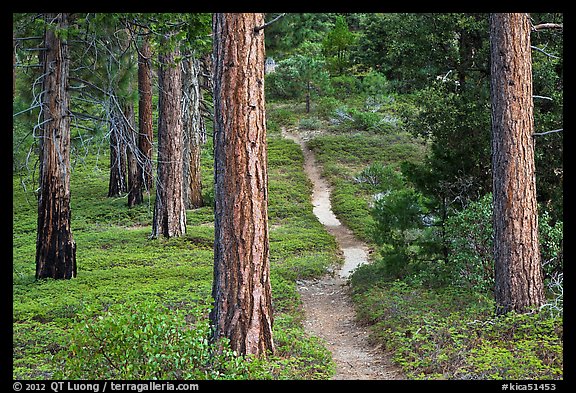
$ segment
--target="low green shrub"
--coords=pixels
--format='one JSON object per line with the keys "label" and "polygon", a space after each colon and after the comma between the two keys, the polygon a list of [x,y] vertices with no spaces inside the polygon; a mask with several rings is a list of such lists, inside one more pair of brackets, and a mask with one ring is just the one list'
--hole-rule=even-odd
{"label": "low green shrub", "polygon": [[[353,281],[354,298],[360,320],[370,325],[370,337],[387,350],[394,352],[394,359],[411,379],[563,379],[563,330],[562,317],[547,313],[517,314],[512,312],[502,316],[494,316],[494,302],[490,294],[484,294],[459,287],[448,286],[432,289],[399,281],[386,282],[373,276],[369,282],[360,281],[360,286]],[[372,277],[362,270],[369,269],[369,264],[359,267],[351,279],[358,280]]]}
{"label": "low green shrub", "polygon": [[252,364],[233,352],[225,341],[214,343],[210,342],[210,328],[207,316],[209,310],[208,306],[199,304],[191,309],[183,308],[181,304],[169,307],[151,302],[143,302],[139,304],[116,304],[111,306],[102,314],[90,308],[78,316],[79,321],[72,331],[68,349],[59,353],[61,368],[55,377],[62,379],[227,379],[246,378]]}
{"label": "low green shrub", "polygon": [[[53,377],[60,379],[119,379],[130,380],[191,379],[195,380],[214,379],[222,380],[233,379],[290,379],[294,378],[321,379],[329,378],[335,370],[330,353],[317,338],[302,339],[303,332],[300,328],[284,326],[280,329],[275,329],[276,355],[265,358],[257,358],[253,356],[241,356],[231,349],[226,339],[215,342],[210,341],[210,327],[208,318],[209,306],[207,302],[192,305],[182,303],[167,305],[146,301],[138,304],[121,303],[109,306],[105,310],[88,308],[79,314],[70,334],[69,341],[54,357],[59,367]],[[280,319],[279,324],[286,325]]]}
{"label": "low green shrub", "polygon": [[454,284],[468,287],[472,289],[484,291],[491,290],[494,284],[493,257],[493,241],[491,193],[476,202],[472,202],[463,210],[449,217],[445,225],[449,264],[452,268],[452,280]]}
{"label": "low green shrub", "polygon": [[[490,193],[476,201],[469,203],[465,209],[454,214],[446,221],[445,228],[449,254],[448,263],[452,272],[452,284],[466,286],[482,291],[491,290],[494,284],[493,257],[492,193]],[[563,247],[563,221],[558,221],[552,224],[550,215],[544,209],[539,216],[539,240],[542,264],[547,280],[552,280],[562,273],[563,267],[562,251]]]}
{"label": "low green shrub", "polygon": [[336,109],[343,106],[342,102],[336,98],[329,96],[321,97],[316,101],[315,110],[318,115],[325,120],[329,120],[333,116]]}
{"label": "low green shrub", "polygon": [[319,118],[313,117],[307,117],[300,119],[298,126],[299,129],[304,130],[316,130],[322,128],[322,123]]}

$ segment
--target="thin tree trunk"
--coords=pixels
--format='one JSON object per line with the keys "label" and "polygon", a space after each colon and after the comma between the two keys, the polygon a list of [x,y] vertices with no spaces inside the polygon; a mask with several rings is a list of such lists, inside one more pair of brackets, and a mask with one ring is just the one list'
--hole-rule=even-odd
{"label": "thin tree trunk", "polygon": [[164,236],[169,237],[176,237],[186,234],[186,214],[183,197],[183,142],[181,112],[181,101],[182,89],[181,68],[176,62],[180,52],[176,48],[173,52],[160,55],[159,85],[160,85],[158,132],[158,152],[156,197],[152,229],[152,237]]}
{"label": "thin tree trunk", "polygon": [[[44,73],[42,112],[44,124],[41,131],[40,170],[40,191],[38,203],[38,211],[36,253],[36,278],[70,279],[77,275],[76,258],[76,247],[71,230],[70,185],[70,128],[68,83],[69,67],[69,60],[67,43],[56,35],[53,29],[47,28],[45,32],[45,43],[46,49],[43,63]],[[64,30],[68,24],[67,14],[46,14],[47,24],[55,24]]]}
{"label": "thin tree trunk", "polygon": [[306,101],[306,113],[309,113],[310,111],[310,96],[311,84],[309,79],[307,82],[306,98],[305,103]]}
{"label": "thin tree trunk", "polygon": [[142,156],[137,141],[137,131],[135,127],[134,116],[134,104],[131,102],[127,102],[124,107],[125,127],[124,131],[127,139],[126,155],[127,159],[128,191],[128,206],[133,207],[143,202],[142,185],[142,179],[140,170],[141,166],[138,163]]}
{"label": "thin tree trunk", "polygon": [[495,297],[498,313],[505,313],[512,310],[522,312],[541,305],[545,302],[539,247],[534,158],[532,76],[530,38],[530,26],[528,14],[492,14],[490,18],[491,58],[492,143],[494,226],[495,287]]}
{"label": "thin tree trunk", "polygon": [[16,43],[15,34],[13,31],[13,79],[12,77],[13,85],[13,100],[15,95],[16,75]]}
{"label": "thin tree trunk", "polygon": [[199,77],[200,93],[200,114],[201,112],[200,121],[200,142],[203,146],[207,141],[206,125],[205,118],[212,119],[213,110],[204,99],[204,92],[208,92],[211,97],[213,94],[212,71],[211,54],[205,54],[200,60],[200,73]]}
{"label": "thin tree trunk", "polygon": [[139,100],[139,135],[138,142],[139,148],[142,153],[142,157],[139,163],[139,168],[140,176],[143,182],[142,187],[144,191],[149,193],[152,188],[153,170],[152,166],[153,128],[153,113],[152,90],[151,65],[150,67],[151,53],[150,45],[147,36],[143,40],[138,57],[138,78]]}
{"label": "thin tree trunk", "polygon": [[110,122],[110,169],[109,180],[108,197],[116,197],[121,195],[127,191],[126,178],[127,165],[126,164],[126,144],[124,140],[124,135],[123,128],[125,127],[124,122],[123,115],[113,102],[111,103]]}
{"label": "thin tree trunk", "polygon": [[267,200],[267,154],[264,91],[264,30],[255,31],[255,27],[264,25],[263,14],[255,13],[244,14],[233,13],[229,14],[215,14],[213,20],[214,91],[215,173],[215,255],[213,288],[214,308],[210,315],[214,330],[214,340],[224,337],[229,339],[232,348],[241,354],[265,355],[274,351],[272,332],[273,319],[271,301]]}
{"label": "thin tree trunk", "polygon": [[183,190],[186,209],[194,209],[203,206],[200,157],[201,151],[201,132],[202,120],[200,110],[200,93],[199,80],[200,66],[198,58],[190,57],[182,62],[183,76],[183,88],[182,111],[184,143],[184,160],[183,165],[184,179]]}

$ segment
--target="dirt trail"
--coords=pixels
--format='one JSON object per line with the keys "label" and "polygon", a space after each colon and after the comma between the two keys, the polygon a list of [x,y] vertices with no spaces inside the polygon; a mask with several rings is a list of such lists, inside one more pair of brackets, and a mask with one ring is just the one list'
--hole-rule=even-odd
{"label": "dirt trail", "polygon": [[338,220],[331,210],[330,195],[331,190],[327,182],[323,179],[313,154],[307,147],[300,135],[283,130],[283,136],[294,141],[300,145],[304,154],[304,169],[314,186],[312,198],[314,213],[319,220],[336,239],[345,259],[344,265],[332,275],[328,275],[316,280],[302,280],[298,282],[298,289],[302,299],[306,318],[304,323],[307,333],[324,339],[328,349],[332,352],[333,358],[337,366],[334,380],[376,380],[405,379],[399,368],[393,364],[389,356],[382,351],[369,345],[367,331],[356,323],[354,310],[346,280],[357,266],[368,262],[368,246],[355,238],[351,231]]}

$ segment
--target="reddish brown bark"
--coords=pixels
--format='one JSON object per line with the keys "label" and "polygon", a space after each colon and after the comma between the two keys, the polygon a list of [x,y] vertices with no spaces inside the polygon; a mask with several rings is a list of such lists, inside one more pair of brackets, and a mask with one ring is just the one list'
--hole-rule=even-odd
{"label": "reddish brown bark", "polygon": [[215,175],[215,252],[214,277],[212,294],[215,302],[211,317],[214,328],[214,338],[227,337],[233,349],[242,354],[265,355],[274,351],[272,332],[273,320],[269,271],[269,250],[267,200],[267,154],[264,95],[264,30],[256,32],[254,28],[264,24],[263,13],[234,14],[215,14],[213,20],[214,89]]}
{"label": "reddish brown bark", "polygon": [[183,197],[183,141],[181,115],[181,104],[182,88],[181,69],[175,60],[180,56],[177,49],[172,52],[160,55],[159,86],[160,95],[159,100],[158,143],[158,152],[156,197],[152,229],[152,237],[164,236],[169,237],[177,237],[186,233],[186,214]]}
{"label": "reddish brown bark", "polygon": [[[41,130],[40,171],[40,191],[38,203],[38,211],[36,253],[36,278],[70,279],[76,276],[76,247],[71,230],[70,185],[70,128],[68,83],[69,65],[67,43],[56,35],[53,29],[47,28],[45,34],[45,54],[43,60],[44,69],[42,113],[43,117],[43,126]],[[47,24],[54,24],[63,29],[67,27],[67,14],[46,14]]]}
{"label": "reddish brown bark", "polygon": [[534,157],[532,77],[529,18],[527,14],[492,14],[490,18],[491,60],[492,140],[492,149],[494,220],[495,295],[499,314],[513,310],[523,312],[542,305],[545,301],[539,247]]}

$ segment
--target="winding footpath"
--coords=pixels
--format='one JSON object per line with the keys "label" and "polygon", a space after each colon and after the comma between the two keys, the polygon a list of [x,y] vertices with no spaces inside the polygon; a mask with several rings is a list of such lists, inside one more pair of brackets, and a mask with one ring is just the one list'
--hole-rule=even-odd
{"label": "winding footpath", "polygon": [[283,129],[283,136],[299,144],[304,154],[304,169],[313,185],[313,210],[318,219],[335,238],[344,256],[344,265],[332,274],[313,280],[302,280],[297,283],[306,316],[304,326],[308,334],[322,338],[331,352],[336,365],[335,380],[388,380],[405,378],[399,368],[393,364],[389,356],[380,349],[372,347],[368,341],[368,332],[356,322],[354,309],[347,284],[348,277],[357,266],[368,262],[368,246],[354,237],[351,231],[340,222],[331,210],[330,195],[331,190],[327,182],[321,175],[319,167],[315,160],[313,153],[299,135]]}

